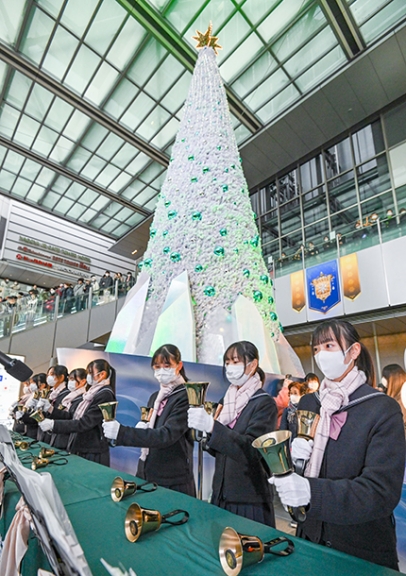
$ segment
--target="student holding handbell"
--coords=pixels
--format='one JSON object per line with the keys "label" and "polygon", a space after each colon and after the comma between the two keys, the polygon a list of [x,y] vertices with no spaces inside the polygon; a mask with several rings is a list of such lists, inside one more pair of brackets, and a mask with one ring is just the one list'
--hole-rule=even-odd
{"label": "student holding handbell", "polygon": [[374,388],[374,368],[370,353],[360,341],[358,333],[350,323],[339,320],[329,320],[317,327],[311,340],[316,363],[325,377],[316,393],[305,395],[299,402],[298,409],[319,413],[320,417],[313,443],[297,437],[292,444],[292,459],[309,460],[303,477],[295,473],[284,477],[272,477],[269,481],[275,485],[283,505],[294,507],[307,507],[306,519],[298,525],[297,535],[309,540],[384,566],[397,570],[396,536],[393,512],[400,499],[405,465],[405,437],[401,411],[396,401]]}
{"label": "student holding handbell", "polygon": [[223,399],[221,399],[215,417],[208,414],[203,407],[190,407],[188,413],[188,422],[190,427],[208,434],[207,446],[210,454],[215,457],[215,470],[213,480],[212,503],[231,512],[274,527],[275,522],[271,491],[267,482],[268,475],[259,451],[252,447],[253,440],[262,435],[275,430],[277,419],[277,409],[274,399],[262,389],[265,376],[259,365],[258,349],[250,342],[242,341],[230,345],[224,355],[225,373],[230,385]]}

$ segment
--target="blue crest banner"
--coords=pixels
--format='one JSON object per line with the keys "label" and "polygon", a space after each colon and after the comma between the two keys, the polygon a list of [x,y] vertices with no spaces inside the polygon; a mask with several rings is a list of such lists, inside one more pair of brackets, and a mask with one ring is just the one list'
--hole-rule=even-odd
{"label": "blue crest banner", "polygon": [[306,270],[306,282],[308,298],[308,307],[312,310],[325,314],[335,306],[341,302],[341,296],[339,275],[338,260],[331,260],[331,261],[311,267]]}

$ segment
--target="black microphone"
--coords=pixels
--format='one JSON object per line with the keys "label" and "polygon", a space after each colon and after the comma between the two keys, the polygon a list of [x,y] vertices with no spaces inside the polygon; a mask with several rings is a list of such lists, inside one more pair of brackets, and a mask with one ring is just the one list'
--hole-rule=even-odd
{"label": "black microphone", "polygon": [[19,360],[12,358],[0,351],[0,363],[4,366],[7,373],[19,381],[23,382],[27,380],[32,376],[33,372],[26,364]]}

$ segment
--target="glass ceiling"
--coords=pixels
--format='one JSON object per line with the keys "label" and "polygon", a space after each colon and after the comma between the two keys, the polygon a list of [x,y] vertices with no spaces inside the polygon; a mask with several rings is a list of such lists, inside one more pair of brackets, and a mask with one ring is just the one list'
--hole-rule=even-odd
{"label": "glass ceiling", "polygon": [[[33,204],[118,239],[138,225],[153,212],[180,120],[191,77],[193,62],[185,63],[184,54],[195,54],[193,36],[196,29],[205,30],[210,19],[223,48],[218,57],[220,71],[228,90],[239,102],[242,114],[232,116],[237,139],[240,144],[256,130],[243,119],[249,114],[261,129],[349,60],[318,0],[137,0],[0,0],[0,192]],[[406,0],[345,0],[361,36],[367,46],[406,17]],[[162,32],[171,35],[172,43],[162,41]],[[146,25],[141,15],[147,11],[150,17]]]}

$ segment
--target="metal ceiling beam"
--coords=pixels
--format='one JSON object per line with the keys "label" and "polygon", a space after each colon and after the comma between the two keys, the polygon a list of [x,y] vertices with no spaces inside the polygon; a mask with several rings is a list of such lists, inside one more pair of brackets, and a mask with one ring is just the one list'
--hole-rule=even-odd
{"label": "metal ceiling beam", "polygon": [[113,201],[118,203],[145,217],[151,216],[151,212],[142,208],[136,206],[124,198],[120,197],[100,186],[73,172],[64,166],[56,163],[33,152],[18,144],[0,136],[0,145],[5,147],[53,171],[60,175],[65,177],[90,189]]}
{"label": "metal ceiling beam", "polygon": [[102,111],[63,85],[51,76],[39,69],[20,54],[16,52],[4,44],[0,44],[0,59],[10,66],[28,77],[88,116],[93,120],[121,138],[126,142],[132,145],[163,166],[167,167],[169,163],[169,157],[164,153],[150,144],[146,142],[126,128],[119,124]]}
{"label": "metal ceiling beam", "polygon": [[348,58],[352,59],[366,48],[366,44],[348,6],[341,0],[319,0],[319,3],[338,41]]}
{"label": "metal ceiling beam", "polygon": [[[197,59],[196,51],[186,42],[182,38],[169,24],[162,15],[144,0],[117,0],[143,27],[147,29],[156,40],[161,44],[190,71],[193,72]],[[262,124],[256,117],[240,100],[229,88],[225,86],[227,96],[230,110],[252,134],[263,128]]]}

